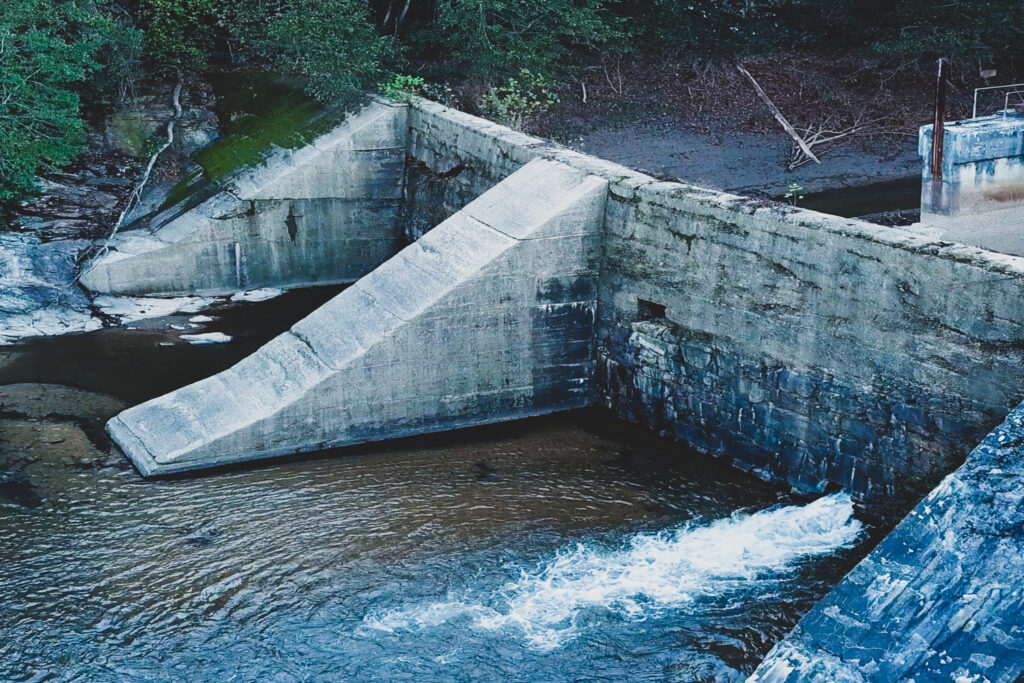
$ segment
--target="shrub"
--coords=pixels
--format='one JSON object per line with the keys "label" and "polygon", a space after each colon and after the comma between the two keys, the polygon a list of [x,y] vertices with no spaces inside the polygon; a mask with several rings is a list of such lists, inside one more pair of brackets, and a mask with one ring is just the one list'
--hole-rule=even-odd
{"label": "shrub", "polygon": [[432,29],[422,35],[427,41],[435,43],[436,49],[455,58],[463,64],[463,72],[492,81],[515,76],[522,69],[552,77],[569,68],[586,53],[595,54],[624,48],[628,35],[626,20],[610,13],[608,0],[438,0],[436,20]]}
{"label": "shrub", "polygon": [[309,94],[322,101],[350,103],[359,99],[365,91],[374,87],[386,72],[389,65],[397,61],[400,53],[393,39],[380,36],[370,21],[368,6],[359,0],[292,0],[286,10],[270,24],[267,38],[262,45],[262,52],[279,67],[305,79]]}
{"label": "shrub", "polygon": [[185,75],[202,72],[207,68],[209,56],[212,51],[216,28],[224,0],[138,0],[136,21],[145,34],[148,61],[156,70],[166,70]]}
{"label": "shrub", "polygon": [[519,78],[509,78],[504,85],[492,88],[481,98],[480,107],[484,114],[516,130],[523,130],[533,117],[545,111],[559,100],[545,76],[522,69]]}
{"label": "shrub", "polygon": [[32,192],[36,173],[69,163],[84,148],[84,125],[80,115],[80,92],[124,44],[125,36],[115,29],[117,25],[103,10],[104,6],[83,0],[5,0],[0,6],[0,201],[12,201]]}

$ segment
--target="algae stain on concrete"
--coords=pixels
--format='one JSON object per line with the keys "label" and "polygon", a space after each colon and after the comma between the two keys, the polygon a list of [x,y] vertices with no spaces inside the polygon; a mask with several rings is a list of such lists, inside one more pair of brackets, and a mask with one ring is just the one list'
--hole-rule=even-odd
{"label": "algae stain on concrete", "polygon": [[[325,105],[306,95],[301,82],[272,73],[221,72],[210,77],[217,96],[216,110],[223,130],[222,137],[194,157],[205,179],[217,185],[236,171],[256,164],[274,148],[298,149],[335,126],[345,117],[346,109],[335,105]],[[197,189],[196,175],[188,175],[174,188],[166,200],[164,209],[189,197]]]}

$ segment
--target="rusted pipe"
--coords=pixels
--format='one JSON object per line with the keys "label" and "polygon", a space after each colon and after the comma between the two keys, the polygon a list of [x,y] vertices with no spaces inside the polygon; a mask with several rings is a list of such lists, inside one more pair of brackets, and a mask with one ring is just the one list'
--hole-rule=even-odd
{"label": "rusted pipe", "polygon": [[944,138],[944,124],[947,75],[947,61],[941,57],[938,61],[938,74],[934,107],[934,119],[931,154],[931,172],[932,180],[942,181],[942,169]]}

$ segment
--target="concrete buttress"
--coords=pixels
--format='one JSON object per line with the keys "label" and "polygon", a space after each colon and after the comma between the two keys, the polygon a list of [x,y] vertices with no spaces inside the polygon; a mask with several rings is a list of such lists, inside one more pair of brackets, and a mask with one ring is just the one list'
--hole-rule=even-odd
{"label": "concrete buttress", "polygon": [[228,370],[125,411],[111,420],[107,429],[144,475],[160,474],[513,419],[585,406],[593,403],[594,327],[603,220],[608,181],[556,162],[537,159],[520,169],[274,340]]}

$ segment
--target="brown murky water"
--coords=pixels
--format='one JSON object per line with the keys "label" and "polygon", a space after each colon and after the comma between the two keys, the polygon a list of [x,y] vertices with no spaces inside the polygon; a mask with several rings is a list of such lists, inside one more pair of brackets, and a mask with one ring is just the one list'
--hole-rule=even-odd
{"label": "brown murky water", "polygon": [[230,344],[189,347],[167,328],[112,329],[0,348],[0,679],[80,681],[539,680],[738,680],[867,549],[844,501],[800,506],[759,481],[601,414],[585,412],[375,445],[169,480],[144,481],[102,434],[102,423],[121,408],[207,375],[237,361],[334,293],[330,287],[222,309],[209,327],[235,336]]}

